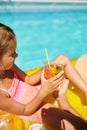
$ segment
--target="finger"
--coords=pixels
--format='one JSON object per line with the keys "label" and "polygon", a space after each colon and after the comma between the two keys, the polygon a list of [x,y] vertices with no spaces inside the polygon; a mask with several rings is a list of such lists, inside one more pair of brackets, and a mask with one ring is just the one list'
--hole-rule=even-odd
{"label": "finger", "polygon": [[57,74],[58,76],[59,77],[64,74],[64,71],[63,70]]}
{"label": "finger", "polygon": [[52,78],[50,79],[56,80],[60,78],[62,76],[64,76],[64,71],[61,71],[61,72]]}
{"label": "finger", "polygon": [[64,79],[63,83],[60,88],[59,91],[60,94],[65,93],[66,93],[67,87],[68,89],[69,81],[70,80]]}
{"label": "finger", "polygon": [[63,87],[64,85],[67,90],[69,84],[69,80],[68,79],[64,79],[63,83]]}
{"label": "finger", "polygon": [[62,86],[63,82],[63,80],[62,80],[56,84],[56,87],[59,88]]}
{"label": "finger", "polygon": [[44,76],[44,67],[41,74],[41,80],[45,79]]}
{"label": "finger", "polygon": [[54,81],[58,83],[59,82],[64,79],[64,75],[61,76],[61,77]]}
{"label": "finger", "polygon": [[50,82],[52,80],[53,81],[57,80],[61,77],[63,76],[64,78],[64,71],[61,71],[60,74],[55,75],[54,77],[50,78]]}
{"label": "finger", "polygon": [[59,79],[54,80],[53,83],[55,85],[60,85],[60,83],[62,83],[64,79],[64,78],[63,74]]}

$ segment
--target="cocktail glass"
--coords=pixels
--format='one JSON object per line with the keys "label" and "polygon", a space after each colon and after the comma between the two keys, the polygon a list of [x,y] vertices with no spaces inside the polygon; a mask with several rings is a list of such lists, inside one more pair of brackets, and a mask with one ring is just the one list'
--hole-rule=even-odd
{"label": "cocktail glass", "polygon": [[47,64],[45,64],[45,66],[44,77],[47,79],[49,79],[53,77],[59,73],[59,72],[63,70],[63,66],[61,65],[58,66],[54,64],[50,64],[50,66]]}

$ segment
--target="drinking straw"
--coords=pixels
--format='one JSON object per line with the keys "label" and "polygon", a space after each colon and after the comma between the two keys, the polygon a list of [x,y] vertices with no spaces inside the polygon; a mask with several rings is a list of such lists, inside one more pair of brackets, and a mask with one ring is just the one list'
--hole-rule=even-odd
{"label": "drinking straw", "polygon": [[48,54],[46,47],[45,50],[44,48],[47,60],[48,65],[50,68],[50,62]]}

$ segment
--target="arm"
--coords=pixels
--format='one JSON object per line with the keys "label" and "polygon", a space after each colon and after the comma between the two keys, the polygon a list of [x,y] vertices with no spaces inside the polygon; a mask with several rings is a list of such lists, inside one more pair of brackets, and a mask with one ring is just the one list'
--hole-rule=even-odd
{"label": "arm", "polygon": [[41,88],[38,93],[31,101],[26,104],[22,104],[15,101],[10,98],[1,92],[0,93],[0,109],[8,112],[11,113],[19,115],[30,115],[35,112],[36,112],[36,111],[46,96],[56,90],[58,86],[57,85],[59,81],[59,77],[61,80],[61,77],[63,73],[62,71],[61,73],[52,78],[48,80],[43,81],[41,87]]}
{"label": "arm", "polygon": [[66,91],[68,87],[69,81],[68,80],[64,80],[64,82],[62,86],[61,85],[58,96],[57,100],[58,98],[58,102],[59,104],[61,109],[65,110],[77,116],[81,117],[73,108],[69,103],[66,96]]}
{"label": "arm", "polygon": [[4,94],[0,92],[0,110],[1,110],[11,113],[19,115],[30,115],[35,112],[38,108],[39,106],[42,102],[45,97],[44,93],[43,95],[42,92],[39,92],[37,96],[32,100],[26,104],[22,104],[18,102],[16,102],[16,101],[11,99],[11,98],[8,97]]}
{"label": "arm", "polygon": [[14,65],[13,69],[21,80],[25,81],[27,83],[33,85],[38,84],[41,80],[41,76],[42,68],[37,72],[29,76],[30,75],[28,75],[20,69],[15,65]]}

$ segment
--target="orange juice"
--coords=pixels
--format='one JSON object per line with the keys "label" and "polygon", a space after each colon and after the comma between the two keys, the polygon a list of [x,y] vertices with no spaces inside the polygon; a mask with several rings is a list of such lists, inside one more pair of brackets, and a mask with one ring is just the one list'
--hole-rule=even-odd
{"label": "orange juice", "polygon": [[45,68],[44,77],[47,79],[49,79],[55,76],[56,75],[63,69],[62,66],[58,66],[51,64],[50,66],[46,65]]}

